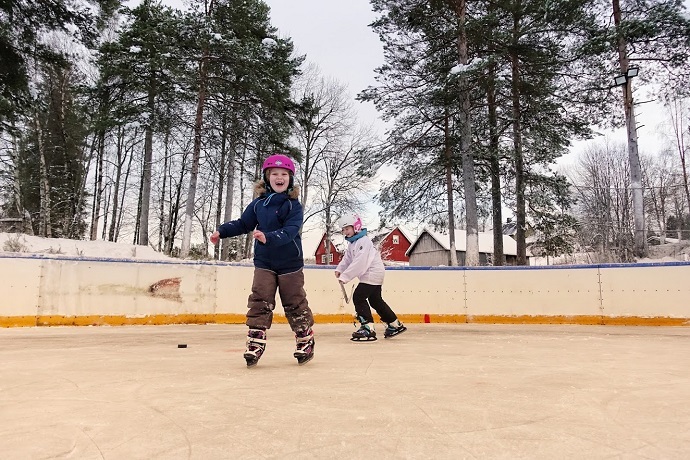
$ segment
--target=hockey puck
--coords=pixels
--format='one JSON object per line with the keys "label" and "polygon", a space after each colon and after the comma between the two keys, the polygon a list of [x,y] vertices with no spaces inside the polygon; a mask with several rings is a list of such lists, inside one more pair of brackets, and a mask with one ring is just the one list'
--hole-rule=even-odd
{"label": "hockey puck", "polygon": [[187,348],[187,344],[178,344],[178,346],[176,347],[181,348]]}

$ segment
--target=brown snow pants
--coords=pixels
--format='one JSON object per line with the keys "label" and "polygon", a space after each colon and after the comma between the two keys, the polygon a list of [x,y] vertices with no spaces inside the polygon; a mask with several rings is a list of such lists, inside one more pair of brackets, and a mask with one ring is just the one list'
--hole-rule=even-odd
{"label": "brown snow pants", "polygon": [[309,307],[304,288],[304,274],[302,269],[295,272],[279,275],[271,270],[255,268],[251,293],[248,300],[248,308],[246,324],[251,328],[270,329],[272,322],[276,291],[279,293],[286,317],[291,328],[296,334],[306,332],[314,323],[312,312]]}

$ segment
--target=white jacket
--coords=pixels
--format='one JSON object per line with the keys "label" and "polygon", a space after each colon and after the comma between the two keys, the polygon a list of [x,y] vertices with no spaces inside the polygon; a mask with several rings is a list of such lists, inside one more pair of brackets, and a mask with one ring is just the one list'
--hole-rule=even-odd
{"label": "white jacket", "polygon": [[382,285],[384,280],[385,268],[380,253],[374,246],[370,238],[365,235],[353,242],[349,242],[343,258],[335,270],[341,273],[339,279],[342,283],[347,283],[355,278],[359,278],[360,283],[375,285]]}

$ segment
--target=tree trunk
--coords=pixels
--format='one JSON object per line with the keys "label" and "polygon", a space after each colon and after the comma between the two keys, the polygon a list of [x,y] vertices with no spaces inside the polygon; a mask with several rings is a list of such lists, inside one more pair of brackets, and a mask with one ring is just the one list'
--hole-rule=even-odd
{"label": "tree trunk", "polygon": [[455,226],[454,203],[452,180],[452,166],[453,162],[452,153],[452,149],[450,137],[449,118],[450,117],[447,107],[446,109],[444,120],[444,164],[446,176],[447,205],[448,207],[448,223],[450,250],[449,260],[450,266],[459,266],[458,262],[455,237]]}
{"label": "tree trunk", "polygon": [[[230,149],[230,155],[227,161],[227,175],[225,195],[225,205],[223,219],[224,223],[232,220],[232,212],[234,200],[235,167],[236,155],[236,147],[237,143]],[[229,258],[230,248],[231,244],[229,240],[225,239],[222,244],[221,252],[220,256],[222,260],[228,260]]]}
{"label": "tree trunk", "polygon": [[[224,190],[226,178],[227,148],[227,139],[228,135],[227,124],[227,115],[225,112],[222,117],[221,126],[221,138],[220,161],[218,169],[218,186],[215,210],[215,220],[214,224],[216,229],[224,222],[220,221],[222,217],[223,195],[228,191]],[[213,256],[214,260],[218,260],[220,256],[220,245],[214,245],[214,252]]]}
{"label": "tree trunk", "polygon": [[[623,95],[628,145],[628,152],[632,193],[634,229],[634,252],[636,257],[641,258],[646,256],[646,242],[644,220],[644,200],[642,184],[642,174],[637,139],[637,134],[632,92],[631,79],[627,77],[623,88]],[[625,75],[629,67],[629,61],[627,53],[627,43],[624,37],[620,32],[622,17],[619,0],[612,0],[614,23],[619,34],[617,43],[620,68],[621,72]]]}
{"label": "tree trunk", "polygon": [[115,178],[113,186],[114,189],[112,195],[112,207],[109,230],[108,231],[108,241],[115,241],[115,230],[117,223],[117,216],[119,205],[119,191],[122,174],[122,168],[123,164],[122,160],[123,148],[123,128],[119,126],[116,147],[116,154],[117,162],[115,165]]}
{"label": "tree trunk", "polygon": [[[527,265],[526,248],[526,212],[525,189],[526,185],[525,181],[524,160],[522,150],[520,89],[519,81],[520,77],[520,67],[518,55],[516,50],[511,50],[511,90],[512,106],[513,142],[516,189],[516,221],[517,265]],[[514,12],[513,35],[513,41],[516,45],[519,40],[519,26],[520,18]],[[515,10],[519,11],[520,0]]]}
{"label": "tree trunk", "polygon": [[[25,212],[23,204],[21,179],[19,171],[19,162],[18,139],[11,133],[12,139],[11,147],[9,150],[11,158],[12,182],[12,193],[14,197],[15,207],[17,213],[17,217],[25,218]],[[26,228],[26,222],[22,227]]]}
{"label": "tree trunk", "polygon": [[50,186],[47,161],[46,162],[45,148],[43,140],[42,126],[37,112],[34,119],[37,139],[37,145],[40,161],[40,172],[41,182],[39,187],[40,201],[40,222],[39,235],[50,238],[52,235],[52,229],[51,216],[52,210],[50,192]]}
{"label": "tree trunk", "polygon": [[[459,79],[460,91],[460,104],[459,121],[461,130],[460,137],[460,150],[462,158],[463,181],[465,197],[466,227],[466,245],[465,266],[479,266],[478,221],[474,166],[474,157],[471,147],[471,112],[470,90],[467,77],[462,72]],[[456,5],[456,12],[459,22],[459,32],[457,41],[458,63],[462,65],[467,65],[468,61],[466,23],[466,0],[457,0]]]}
{"label": "tree trunk", "polygon": [[90,230],[90,240],[94,241],[97,239],[99,222],[100,218],[103,189],[103,164],[105,152],[105,129],[100,129],[98,133],[98,141],[96,171],[96,179],[94,189],[94,200],[92,218]]}
{"label": "tree trunk", "polygon": [[[165,253],[169,255],[173,255],[174,249],[174,245],[179,217],[179,212],[181,207],[182,195],[182,186],[184,182],[184,168],[181,168],[180,175],[176,188],[174,198],[175,198],[174,203],[171,199],[171,206],[169,214],[170,215],[168,232],[166,242],[166,248]],[[186,157],[182,163],[186,164]]]}
{"label": "tree trunk", "polygon": [[180,257],[184,258],[189,255],[191,244],[191,235],[196,194],[199,166],[202,134],[203,122],[203,115],[206,98],[207,86],[207,62],[209,58],[209,50],[205,49],[200,63],[199,74],[199,86],[194,131],[194,140],[192,164],[186,204],[184,227],[182,239]]}
{"label": "tree trunk", "polygon": [[138,245],[148,246],[149,242],[149,221],[150,203],[151,185],[152,165],[153,121],[155,110],[155,100],[157,89],[156,76],[152,72],[149,82],[149,90],[148,94],[147,107],[149,111],[149,117],[145,132],[144,159],[143,163],[142,178],[138,232]]}
{"label": "tree trunk", "polygon": [[159,224],[158,241],[157,248],[159,252],[163,252],[163,241],[166,222],[170,219],[165,216],[165,197],[167,189],[167,185],[169,178],[168,170],[169,154],[170,130],[169,128],[165,131],[164,148],[164,161],[160,199],[159,210],[160,217]]}
{"label": "tree trunk", "polygon": [[496,72],[495,65],[490,68],[489,83],[487,90],[487,101],[489,133],[489,167],[491,182],[492,217],[493,235],[493,266],[504,266],[504,259],[502,221],[502,203],[501,188],[500,157],[497,115],[497,107],[495,89],[495,78]]}
{"label": "tree trunk", "polygon": [[[683,185],[688,211],[690,214],[690,188],[688,174],[688,169],[686,159],[686,148],[683,135],[684,135],[682,105],[681,108],[677,108],[678,101],[673,101],[676,105],[674,124],[674,127],[676,139],[676,144],[678,151],[682,169]],[[690,126],[688,129],[688,134],[690,134]],[[678,217],[682,218],[682,212]]]}

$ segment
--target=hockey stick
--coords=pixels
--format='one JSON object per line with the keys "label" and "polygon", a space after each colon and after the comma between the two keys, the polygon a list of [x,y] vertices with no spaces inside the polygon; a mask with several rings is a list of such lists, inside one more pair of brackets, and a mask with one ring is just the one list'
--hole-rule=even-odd
{"label": "hockey stick", "polygon": [[345,288],[343,282],[340,282],[339,280],[339,282],[343,296],[345,300],[345,302],[349,304],[349,299]]}

